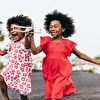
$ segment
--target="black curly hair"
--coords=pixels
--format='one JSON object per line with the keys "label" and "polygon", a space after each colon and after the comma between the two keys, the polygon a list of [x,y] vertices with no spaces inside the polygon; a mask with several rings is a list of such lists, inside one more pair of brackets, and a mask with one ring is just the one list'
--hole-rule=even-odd
{"label": "black curly hair", "polygon": [[14,16],[8,19],[7,22],[7,28],[10,33],[10,28],[11,24],[16,24],[22,26],[32,26],[32,21],[28,16],[20,15],[16,15],[18,16]]}
{"label": "black curly hair", "polygon": [[73,34],[75,33],[75,27],[73,23],[73,19],[70,17],[68,17],[68,14],[64,14],[60,12],[59,12],[56,10],[54,10],[54,11],[46,15],[45,16],[44,21],[45,19],[44,23],[44,27],[48,33],[49,31],[49,29],[51,21],[56,20],[60,21],[60,22],[62,26],[62,28],[66,29],[65,30],[62,35],[64,37],[69,37]]}

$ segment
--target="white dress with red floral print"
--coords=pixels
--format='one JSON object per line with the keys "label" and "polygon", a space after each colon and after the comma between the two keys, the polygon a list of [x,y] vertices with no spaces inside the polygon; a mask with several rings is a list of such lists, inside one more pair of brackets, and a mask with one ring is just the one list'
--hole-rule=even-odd
{"label": "white dress with red floral print", "polygon": [[0,75],[2,75],[3,76],[6,83],[8,87],[17,91],[21,93],[19,94],[23,94],[26,95],[31,92],[31,81],[32,69],[31,54],[31,50],[29,49],[25,49],[24,44],[24,37],[21,41],[17,42],[12,42],[8,45],[7,45],[6,49],[8,53],[9,51],[10,56],[9,54],[9,61],[6,67],[5,67],[0,71]]}

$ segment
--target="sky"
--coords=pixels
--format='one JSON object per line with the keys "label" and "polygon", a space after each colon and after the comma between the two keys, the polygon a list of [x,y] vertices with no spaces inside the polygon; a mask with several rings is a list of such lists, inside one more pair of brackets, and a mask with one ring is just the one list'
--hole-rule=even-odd
{"label": "sky", "polygon": [[77,43],[77,44],[76,48],[80,51],[90,56],[90,57],[94,57],[98,55],[100,55],[100,44],[99,46],[100,40],[100,27],[100,0],[1,0],[0,4],[0,21],[4,22],[3,23],[3,25],[1,26],[3,29],[3,33],[5,34],[7,33],[6,26],[7,19],[10,17],[18,15],[23,14],[30,17],[32,20],[34,24],[34,25],[37,29],[41,28],[41,34],[36,34],[35,37],[36,44],[39,45],[39,37],[43,35],[47,35],[47,34],[43,28],[44,19],[45,15],[55,10],[55,9],[65,14],[67,14],[71,17],[73,18],[76,30],[75,34],[71,37],[68,39],[70,39]]}

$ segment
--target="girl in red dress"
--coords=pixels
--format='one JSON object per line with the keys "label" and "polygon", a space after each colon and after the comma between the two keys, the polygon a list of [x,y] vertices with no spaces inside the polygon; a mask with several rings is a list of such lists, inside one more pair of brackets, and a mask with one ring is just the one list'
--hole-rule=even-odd
{"label": "girl in red dress", "polygon": [[38,47],[35,46],[34,42],[34,38],[33,38],[30,33],[31,41],[31,49],[33,54],[37,54],[41,52],[42,51],[44,52],[46,56],[44,57],[42,66],[44,79],[45,81],[45,100],[58,100],[62,98],[63,96],[71,94],[75,92],[76,90],[75,86],[70,77],[72,70],[72,66],[68,58],[72,53],[79,57],[79,58],[83,59],[92,63],[99,64],[100,64],[100,61],[93,59],[77,50],[76,47],[77,44],[74,42],[66,38],[74,34],[75,30],[72,18],[67,16],[67,15],[62,13],[55,10],[54,12],[50,13],[45,16],[45,23],[44,23],[46,31],[50,34],[51,34],[51,37],[47,36],[41,37],[41,39],[40,46]]}

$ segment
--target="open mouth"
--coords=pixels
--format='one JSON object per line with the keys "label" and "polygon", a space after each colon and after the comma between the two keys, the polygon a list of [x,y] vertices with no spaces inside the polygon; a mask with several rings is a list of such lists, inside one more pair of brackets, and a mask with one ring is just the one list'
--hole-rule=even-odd
{"label": "open mouth", "polygon": [[19,34],[10,34],[14,37],[18,35]]}
{"label": "open mouth", "polygon": [[53,33],[50,34],[54,34],[54,35],[58,33],[53,32]]}
{"label": "open mouth", "polygon": [[13,31],[11,31],[11,34],[13,37],[18,35],[17,32]]}
{"label": "open mouth", "polygon": [[57,32],[55,29],[54,31],[50,31],[51,34],[56,34]]}
{"label": "open mouth", "polygon": [[51,35],[56,35],[58,33],[56,32],[50,32]]}
{"label": "open mouth", "polygon": [[12,32],[11,35],[13,40],[16,41],[18,40],[18,34],[16,32]]}

